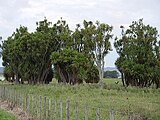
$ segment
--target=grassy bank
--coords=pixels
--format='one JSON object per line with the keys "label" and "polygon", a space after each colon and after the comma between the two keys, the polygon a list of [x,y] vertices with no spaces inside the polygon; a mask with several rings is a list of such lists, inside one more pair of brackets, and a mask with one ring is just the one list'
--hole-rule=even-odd
{"label": "grassy bank", "polygon": [[[101,90],[97,84],[85,84],[72,86],[68,85],[64,85],[56,84],[58,83],[54,80],[51,84],[47,85],[10,85],[6,83],[3,83],[3,85],[20,92],[24,94],[27,94],[35,96],[45,96],[53,101],[57,101],[57,104],[60,100],[61,101],[65,104],[66,100],[70,100],[71,109],[74,109],[75,103],[76,102],[78,102],[80,107],[79,108],[80,115],[78,116],[84,116],[82,111],[84,111],[84,106],[86,105],[90,108],[89,114],[89,118],[91,119],[95,119],[95,111],[96,107],[99,107],[101,111],[101,116],[103,119],[107,116],[109,116],[109,114],[108,110],[112,108],[113,109],[115,110],[115,119],[119,120],[121,115],[121,119],[127,119],[126,115],[127,115],[129,111],[133,111],[134,115],[147,117],[147,118],[151,117],[155,120],[159,120],[160,118],[160,89],[144,88],[136,88],[130,87],[126,89],[126,88],[122,87],[121,81],[118,79],[108,79],[104,80],[104,88],[102,89]],[[71,115],[74,119],[74,111],[71,111]]]}
{"label": "grassy bank", "polygon": [[7,112],[5,112],[5,111],[0,109],[0,120],[16,120],[16,118],[12,115]]}

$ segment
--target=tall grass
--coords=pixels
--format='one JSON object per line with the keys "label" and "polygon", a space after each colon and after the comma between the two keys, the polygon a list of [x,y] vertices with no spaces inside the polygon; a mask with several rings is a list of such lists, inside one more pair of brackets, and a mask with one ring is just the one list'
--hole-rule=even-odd
{"label": "tall grass", "polygon": [[[93,113],[88,117],[92,118],[95,114],[95,110],[97,107],[101,108],[101,112],[102,112],[104,116],[103,117],[109,113],[108,110],[112,109],[111,108],[115,110],[115,116],[117,113],[117,120],[120,114],[124,117],[126,116],[123,114],[128,114],[129,110],[133,112],[139,116],[151,117],[155,119],[155,120],[159,120],[160,118],[160,89],[146,88],[140,88],[130,87],[126,88],[122,87],[122,82],[118,79],[105,79],[104,82],[104,88],[98,88],[100,87],[96,84],[84,84],[72,86],[68,85],[57,84],[57,82],[55,79],[51,84],[47,85],[16,85],[2,84],[4,85],[11,89],[13,89],[22,93],[37,96],[46,96],[46,97],[58,102],[61,101],[64,103],[68,100],[70,101],[71,107],[75,107],[75,102],[78,102],[80,107],[81,114],[83,114],[84,108],[85,104],[86,105],[90,108],[90,112]],[[71,112],[72,116],[73,117],[74,117],[74,113]],[[121,118],[124,119],[126,118]]]}

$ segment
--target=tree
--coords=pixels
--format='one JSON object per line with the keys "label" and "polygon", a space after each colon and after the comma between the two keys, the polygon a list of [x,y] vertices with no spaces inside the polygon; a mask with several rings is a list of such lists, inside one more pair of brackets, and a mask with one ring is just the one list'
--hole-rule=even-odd
{"label": "tree", "polygon": [[[52,60],[55,67],[56,73],[58,74],[59,78],[59,82],[68,83],[73,84],[83,82],[84,79],[87,83],[96,83],[99,81],[98,74],[94,65],[94,60],[92,56],[93,52],[92,50],[93,46],[92,45],[93,41],[91,42],[92,36],[93,35],[92,31],[89,31],[90,29],[87,28],[81,29],[79,23],[77,26],[76,30],[73,32],[72,33],[65,21],[61,19],[55,24],[59,38],[58,36],[58,39],[60,46],[58,51],[53,53],[51,57]],[[75,56],[76,57],[77,56],[86,58],[85,62],[83,62],[79,59],[78,59],[71,58]],[[85,23],[84,21],[84,26],[87,27],[87,22]],[[80,69],[79,70],[75,70],[77,69],[73,67],[75,66]],[[87,31],[91,32],[89,33],[88,37],[86,34],[88,34]],[[75,64],[77,60],[80,62],[76,64]],[[81,76],[81,80],[79,77],[76,76]],[[59,60],[60,57],[63,60]],[[88,73],[92,72],[92,74],[90,74]],[[85,80],[88,78],[90,80]],[[73,72],[74,70],[74,74],[73,76]],[[70,71],[70,72],[68,71],[69,69]],[[54,61],[56,60],[57,62]],[[75,71],[80,71],[78,72]],[[76,81],[74,82],[71,81]],[[83,53],[83,57],[82,55]]]}
{"label": "tree", "polygon": [[81,53],[77,52],[77,51],[64,48],[62,51],[57,52],[53,52],[51,56],[52,63],[53,63],[56,69],[59,76],[59,80],[58,81],[66,84],[67,83],[74,85],[74,84],[78,83],[82,83],[85,78],[86,74],[85,76],[85,70],[87,62],[87,58]]}
{"label": "tree", "polygon": [[19,46],[19,42],[21,38],[21,37],[27,34],[28,34],[27,28],[22,26],[20,26],[20,28],[15,30],[17,31],[13,33],[12,36],[8,37],[8,40],[3,42],[3,44],[1,48],[2,48],[2,52],[3,66],[7,67],[8,70],[6,71],[13,71],[9,73],[12,73],[14,77],[13,78],[12,76],[13,82],[14,80],[17,85],[20,81],[20,76],[18,71],[19,65],[19,64],[21,61],[21,56],[19,55],[20,51],[17,46],[18,44]]}
{"label": "tree", "polygon": [[143,23],[143,19],[139,19],[141,20],[137,21],[132,22],[132,23],[126,31],[123,26],[121,26],[122,30],[122,36],[120,39],[116,39],[115,43],[114,44],[117,51],[120,57],[117,59],[116,64],[117,68],[118,68],[122,75],[122,81],[124,85],[128,86],[128,85],[144,87],[150,86],[155,83],[158,88],[159,86],[159,82],[154,82],[156,81],[154,80],[159,81],[160,79],[155,76],[155,71],[159,71],[160,66],[159,65],[159,42],[157,39],[158,35],[158,31],[154,28],[149,25],[144,25]]}
{"label": "tree", "polygon": [[109,40],[111,39],[113,35],[111,34],[113,27],[108,25],[108,24],[101,23],[97,21],[95,25],[90,21],[88,22],[84,20],[84,24],[83,22],[84,28],[80,30],[83,36],[84,44],[84,49],[85,53],[87,53],[89,58],[92,62],[93,60],[93,64],[95,63],[97,67],[99,73],[99,77],[100,81],[99,82],[100,86],[102,86],[102,82],[104,71],[104,58],[108,53],[111,49],[111,45]]}
{"label": "tree", "polygon": [[100,85],[102,85],[102,81],[104,73],[104,58],[106,55],[106,53],[107,55],[110,49],[111,51],[111,45],[109,41],[112,37],[113,35],[111,34],[112,30],[112,26],[110,26],[107,24],[102,24],[104,23],[100,24],[99,22],[96,23],[97,27],[95,39],[95,47],[94,51],[95,57],[95,61],[99,72],[100,80]]}
{"label": "tree", "polygon": [[102,80],[103,75],[104,63],[104,58],[111,48],[110,44],[109,39],[112,38],[111,31],[112,31],[112,27],[106,24],[100,24],[98,21],[95,25],[90,21],[84,21],[83,28],[80,28],[80,25],[77,25],[76,31],[71,31],[68,26],[65,20],[62,20],[62,18],[52,25],[53,24],[46,19],[46,17],[43,21],[36,22],[37,26],[36,31],[29,33],[26,27],[21,26],[5,41],[2,46],[3,64],[6,69],[6,78],[13,72],[13,80],[17,83],[22,83],[27,80],[29,84],[45,83],[49,83],[52,79],[53,73],[52,68],[52,64],[59,78],[59,82],[68,83],[73,84],[82,83],[84,79],[87,83],[96,83]]}
{"label": "tree", "polygon": [[[92,52],[93,48],[92,45],[93,41],[91,41],[93,32],[95,32],[90,29],[94,29],[90,26],[90,28],[86,28],[89,23],[88,24],[85,20],[83,24],[84,28],[81,28],[80,24],[77,24],[77,28],[75,30],[72,35],[73,43],[72,49],[76,50],[84,55],[88,59],[86,67],[87,67],[86,71],[85,75],[86,74],[85,82],[88,83],[98,83],[99,81],[99,73],[97,67],[95,66],[93,57]],[[91,20],[90,23],[92,23]]]}
{"label": "tree", "polygon": [[12,36],[8,38],[8,40],[3,43],[2,50],[3,60],[3,64],[5,67],[9,66],[13,72],[15,77],[16,77],[15,82],[18,83],[21,81],[23,82],[24,80],[28,81],[29,84],[44,83],[49,83],[52,79],[51,74],[52,72],[50,56],[52,52],[58,49],[58,43],[55,30],[56,30],[54,26],[51,26],[51,23],[47,21],[46,17],[44,20],[37,23],[37,28],[35,32],[31,33],[28,32],[26,27],[22,27],[22,26],[14,32]]}
{"label": "tree", "polygon": [[87,73],[87,76],[85,80],[86,83],[98,83],[100,79],[99,78],[99,72],[96,66],[95,65],[91,66],[89,63],[88,67],[86,75]]}
{"label": "tree", "polygon": [[[85,49],[87,44],[83,38],[82,31],[81,33],[80,25],[77,25],[77,27],[75,31],[73,32],[72,33],[65,21],[61,19],[62,20],[58,20],[58,22],[53,26],[56,26],[59,44],[60,44],[59,49],[57,52],[53,52],[51,58],[53,65],[54,63],[55,70],[58,75],[59,82],[66,83],[74,84],[78,83],[82,83],[84,80],[88,83],[93,83],[99,81],[96,76],[98,75],[95,69],[92,68],[94,62],[93,60],[89,59],[89,55],[87,50]],[[91,72],[93,72],[93,74],[87,74]],[[89,80],[86,79],[88,78]]]}
{"label": "tree", "polygon": [[46,17],[44,20],[37,23],[37,25],[36,32],[34,32],[32,41],[34,41],[30,43],[33,43],[31,50],[35,53],[30,55],[33,56],[33,57],[36,63],[34,68],[38,70],[35,70],[37,75],[38,75],[37,78],[36,78],[39,83],[49,83],[52,79],[50,75],[51,75],[52,71],[52,66],[50,58],[51,53],[58,50],[59,46],[58,39],[57,41],[58,37],[56,31],[56,27],[53,25],[52,27],[52,23],[47,21]]}

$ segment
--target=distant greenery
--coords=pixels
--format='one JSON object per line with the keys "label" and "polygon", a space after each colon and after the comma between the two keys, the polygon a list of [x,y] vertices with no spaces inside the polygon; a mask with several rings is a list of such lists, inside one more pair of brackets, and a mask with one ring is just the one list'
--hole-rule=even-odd
{"label": "distant greenery", "polygon": [[[134,117],[137,113],[137,116],[143,116],[148,118],[151,117],[155,120],[159,120],[160,118],[160,98],[159,93],[160,95],[160,89],[144,88],[141,89],[132,87],[124,88],[120,79],[106,79],[103,81],[105,84],[103,89],[99,89],[99,86],[96,84],[86,84],[76,85],[72,86],[68,85],[57,84],[57,80],[53,80],[52,84],[46,85],[36,85],[32,86],[26,85],[8,85],[7,83],[3,84],[4,87],[4,85],[13,90],[15,90],[21,93],[29,95],[40,96],[45,96],[48,98],[52,99],[52,101],[56,101],[55,100],[59,103],[61,99],[65,107],[65,101],[70,100],[70,107],[72,115],[71,115],[74,120],[75,110],[75,102],[79,102],[79,108],[80,116],[78,117],[83,118],[84,116],[84,106],[87,104],[90,109],[89,114],[89,118],[91,119],[95,118],[95,109],[96,107],[100,107],[101,112],[101,116],[103,119],[107,117],[109,117],[109,112],[110,108],[112,108],[116,111],[118,111],[116,116],[115,119],[118,120],[120,119],[127,120],[128,111],[133,111],[134,113]],[[65,115],[65,110],[64,113]]]}
{"label": "distant greenery", "polygon": [[12,115],[8,113],[3,110],[0,109],[0,120],[16,120],[16,118]]}
{"label": "distant greenery", "polygon": [[119,77],[119,73],[115,70],[113,71],[105,71],[104,74],[104,78],[118,78]]}

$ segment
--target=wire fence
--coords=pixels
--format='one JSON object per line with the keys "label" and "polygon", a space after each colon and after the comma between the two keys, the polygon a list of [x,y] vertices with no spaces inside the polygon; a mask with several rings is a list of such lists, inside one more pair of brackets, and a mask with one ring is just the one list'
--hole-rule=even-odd
{"label": "wire fence", "polygon": [[[144,117],[129,111],[125,112],[116,111],[116,110],[108,108],[104,108],[88,106],[87,104],[85,105],[83,105],[77,102],[73,102],[68,100],[55,100],[48,98],[44,96],[35,96],[27,94],[24,94],[12,89],[10,89],[4,86],[0,86],[0,97],[1,101],[8,101],[6,102],[10,103],[10,108],[12,108],[15,106],[19,107],[20,108],[24,111],[26,112],[34,118],[34,119],[39,120],[85,120],[145,120],[145,118]],[[150,119],[146,119],[148,120],[152,120],[151,117]]]}

